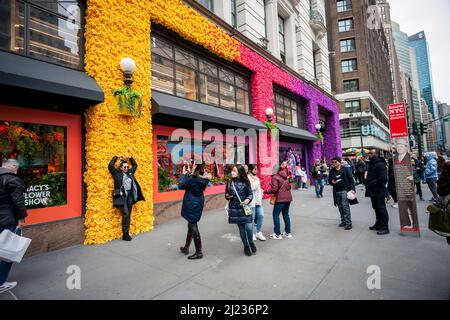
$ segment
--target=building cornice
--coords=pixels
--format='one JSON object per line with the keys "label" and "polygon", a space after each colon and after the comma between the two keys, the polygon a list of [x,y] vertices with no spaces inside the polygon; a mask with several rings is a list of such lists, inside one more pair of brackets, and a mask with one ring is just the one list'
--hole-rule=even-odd
{"label": "building cornice", "polygon": [[310,86],[314,88],[324,95],[331,99],[337,103],[339,102],[335,97],[319,86],[313,82],[305,78],[296,71],[283,63],[272,55],[271,53],[261,47],[237,30],[230,25],[225,21],[202,5],[195,0],[183,0],[183,2],[197,11],[219,27],[221,28],[241,43],[245,45],[249,48],[254,51],[279,68],[289,74],[299,79]]}

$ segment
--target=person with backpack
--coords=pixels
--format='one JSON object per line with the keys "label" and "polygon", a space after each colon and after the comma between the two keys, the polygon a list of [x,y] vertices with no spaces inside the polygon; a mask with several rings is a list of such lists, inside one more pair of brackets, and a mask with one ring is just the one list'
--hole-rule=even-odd
{"label": "person with backpack", "polygon": [[203,164],[194,164],[191,170],[186,164],[183,169],[181,177],[180,175],[179,190],[185,190],[181,212],[182,217],[188,221],[188,230],[185,245],[179,249],[185,255],[189,254],[189,248],[192,241],[194,239],[195,253],[187,258],[191,260],[199,259],[203,258],[202,245],[200,234],[198,228],[198,223],[201,218],[205,201],[204,192],[210,181],[211,175],[205,172]]}

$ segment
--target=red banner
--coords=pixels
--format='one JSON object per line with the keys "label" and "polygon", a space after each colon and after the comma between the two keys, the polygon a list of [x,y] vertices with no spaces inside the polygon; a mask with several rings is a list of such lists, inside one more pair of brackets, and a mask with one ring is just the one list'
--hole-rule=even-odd
{"label": "red banner", "polygon": [[408,126],[407,121],[406,108],[405,103],[401,103],[395,104],[388,105],[388,111],[390,123],[390,128],[391,138],[408,137]]}

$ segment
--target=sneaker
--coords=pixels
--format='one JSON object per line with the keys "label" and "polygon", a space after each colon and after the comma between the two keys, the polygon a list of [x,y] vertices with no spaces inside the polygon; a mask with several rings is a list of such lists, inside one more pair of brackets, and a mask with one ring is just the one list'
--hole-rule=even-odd
{"label": "sneaker", "polygon": [[253,254],[256,254],[257,250],[255,245],[256,244],[252,243],[250,245],[251,250]]}
{"label": "sneaker", "polygon": [[393,208],[398,208],[398,204],[396,203],[395,203],[390,206]]}
{"label": "sneaker", "polygon": [[124,233],[122,239],[125,241],[131,241],[132,239],[132,238],[127,232],[125,235]]}
{"label": "sneaker", "polygon": [[340,222],[339,227],[344,227],[347,225],[345,223],[341,223]]}
{"label": "sneaker", "polygon": [[0,293],[6,292],[10,290],[11,290],[17,286],[17,282],[4,282],[3,285],[0,286]]}
{"label": "sneaker", "polygon": [[282,236],[280,235],[274,234],[270,234],[270,239],[277,240],[282,240]]}
{"label": "sneaker", "polygon": [[369,226],[369,230],[375,231],[379,231],[380,229],[380,227],[376,224],[374,225],[370,227]]}
{"label": "sneaker", "polygon": [[351,230],[352,229],[352,225],[347,225],[343,228],[346,230]]}
{"label": "sneaker", "polygon": [[253,241],[256,241],[257,239],[255,234],[253,234]]}
{"label": "sneaker", "polygon": [[377,233],[377,235],[386,235],[390,233],[389,230],[379,230]]}
{"label": "sneaker", "polygon": [[256,238],[260,240],[261,241],[266,241],[266,239],[262,233],[263,232],[259,232],[257,233],[256,234]]}
{"label": "sneaker", "polygon": [[287,233],[285,232],[281,235],[287,238],[292,238],[293,237],[291,233]]}

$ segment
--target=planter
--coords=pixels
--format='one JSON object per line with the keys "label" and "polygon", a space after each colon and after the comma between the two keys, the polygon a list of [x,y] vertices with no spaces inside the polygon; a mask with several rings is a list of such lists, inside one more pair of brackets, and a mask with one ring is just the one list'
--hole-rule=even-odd
{"label": "planter", "polygon": [[142,102],[141,95],[140,91],[134,90],[126,86],[113,90],[113,103],[119,115],[138,117],[140,116],[142,107]]}
{"label": "planter", "polygon": [[136,114],[133,113],[124,105],[123,104],[121,108],[119,102],[119,98],[117,95],[116,97],[112,96],[111,99],[111,103],[118,114],[124,116],[132,117],[136,117],[140,115],[141,111],[141,109],[139,101],[137,100],[133,101],[135,102],[135,106]]}

